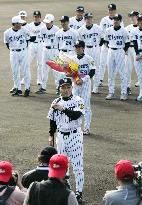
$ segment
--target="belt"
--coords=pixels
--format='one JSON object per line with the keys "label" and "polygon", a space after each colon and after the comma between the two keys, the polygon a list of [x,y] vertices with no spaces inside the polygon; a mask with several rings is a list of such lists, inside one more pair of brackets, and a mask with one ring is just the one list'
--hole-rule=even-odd
{"label": "belt", "polygon": [[67,52],[72,50],[63,49],[59,49],[59,51]]}
{"label": "belt", "polygon": [[47,49],[55,49],[53,48],[58,49],[54,46],[46,46]]}
{"label": "belt", "polygon": [[35,41],[31,43],[39,43],[43,41],[35,42]]}
{"label": "belt", "polygon": [[10,51],[15,51],[19,52],[26,49],[27,48],[22,48],[24,49],[13,49]]}
{"label": "belt", "polygon": [[114,48],[108,47],[113,50],[118,50],[122,48]]}
{"label": "belt", "polygon": [[77,133],[77,129],[69,132],[59,132],[65,136],[66,134],[68,136],[73,133]]}
{"label": "belt", "polygon": [[142,49],[137,50],[140,52],[142,52]]}
{"label": "belt", "polygon": [[134,47],[134,45],[130,45],[129,47]]}
{"label": "belt", "polygon": [[85,46],[88,48],[98,47],[96,46],[98,45],[92,45],[94,46],[88,45]]}

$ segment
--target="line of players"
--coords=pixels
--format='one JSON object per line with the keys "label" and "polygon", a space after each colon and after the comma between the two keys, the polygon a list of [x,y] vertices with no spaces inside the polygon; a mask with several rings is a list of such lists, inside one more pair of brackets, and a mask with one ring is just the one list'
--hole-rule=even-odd
{"label": "line of players", "polygon": [[[24,78],[25,90],[26,91],[25,96],[29,96],[31,75],[29,67],[34,57],[37,59],[37,83],[40,87],[37,93],[45,93],[47,84],[49,68],[46,64],[46,60],[51,60],[58,56],[60,52],[64,52],[72,56],[75,52],[75,45],[77,40],[81,40],[85,42],[85,52],[93,58],[97,67],[94,79],[92,93],[97,94],[99,86],[102,84],[106,67],[107,64],[108,68],[108,81],[109,93],[106,99],[111,101],[115,96],[115,78],[117,71],[119,71],[121,82],[121,93],[120,100],[127,100],[127,95],[131,95],[131,78],[132,68],[135,66],[140,86],[140,93],[136,100],[142,101],[142,73],[140,68],[142,64],[142,17],[137,11],[132,11],[129,15],[132,24],[125,28],[122,20],[122,16],[116,13],[116,4],[108,4],[108,15],[102,19],[99,25],[93,23],[93,13],[84,13],[84,7],[79,5],[76,9],[76,15],[70,19],[68,16],[62,16],[60,20],[61,24],[61,29],[54,25],[54,16],[51,14],[47,14],[41,23],[41,15],[40,11],[35,11],[33,14],[33,22],[29,24],[27,22],[27,15],[26,11],[20,11],[19,14],[21,21],[18,25],[20,27],[22,23],[22,29],[16,30],[14,25],[18,23],[13,20],[13,28],[9,32],[9,28],[4,34],[4,41],[10,50],[10,60],[13,73],[14,87],[10,92],[14,95],[21,95],[21,87],[19,65],[22,67],[21,74]],[[64,76],[54,71],[55,83],[58,92],[58,81]],[[20,37],[19,30],[23,32],[23,29],[25,32],[25,38],[28,43],[28,50],[25,46],[25,41]],[[27,54],[25,56],[25,49]],[[85,64],[84,66],[84,73],[85,71]],[[12,37],[14,32],[14,38]],[[18,41],[20,43],[16,45]],[[13,46],[9,46],[13,43]]]}

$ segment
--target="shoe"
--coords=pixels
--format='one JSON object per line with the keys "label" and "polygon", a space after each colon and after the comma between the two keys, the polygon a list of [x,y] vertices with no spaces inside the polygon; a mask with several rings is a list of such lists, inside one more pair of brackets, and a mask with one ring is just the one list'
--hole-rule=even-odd
{"label": "shoe", "polygon": [[141,102],[142,102],[142,96],[138,96],[136,99],[136,101]]}
{"label": "shoe", "polygon": [[28,97],[30,92],[30,89],[26,89],[24,93],[24,97]]}
{"label": "shoe", "polygon": [[115,99],[115,95],[113,93],[109,93],[106,97],[106,98],[104,99],[109,100]]}
{"label": "shoe", "polygon": [[24,79],[23,77],[20,83],[22,84],[20,85],[24,85]]}
{"label": "shoe", "polygon": [[22,95],[22,91],[17,89],[12,93],[12,96],[18,96]]}
{"label": "shoe", "polygon": [[132,94],[131,89],[132,88],[127,87],[127,95],[131,95]]}
{"label": "shoe", "polygon": [[44,89],[41,87],[37,92],[36,90],[36,94],[44,94],[46,91],[46,89]]}
{"label": "shoe", "polygon": [[139,87],[139,80],[136,84],[135,82],[135,87]]}
{"label": "shoe", "polygon": [[99,85],[99,87],[103,87],[103,80],[100,80]]}
{"label": "shoe", "polygon": [[10,91],[10,93],[14,93],[16,90],[16,88],[12,88]]}
{"label": "shoe", "polygon": [[56,90],[56,95],[59,95],[60,93],[59,87],[57,87]]}
{"label": "shoe", "polygon": [[78,204],[82,204],[82,192],[78,192],[78,190],[75,195],[76,195],[76,198],[78,202]]}
{"label": "shoe", "polygon": [[90,135],[90,130],[88,129],[84,129],[83,131],[83,135]]}
{"label": "shoe", "polygon": [[121,94],[120,99],[121,101],[125,101],[129,98],[127,98],[127,94]]}
{"label": "shoe", "polygon": [[92,91],[92,94],[99,94],[98,87],[94,87]]}

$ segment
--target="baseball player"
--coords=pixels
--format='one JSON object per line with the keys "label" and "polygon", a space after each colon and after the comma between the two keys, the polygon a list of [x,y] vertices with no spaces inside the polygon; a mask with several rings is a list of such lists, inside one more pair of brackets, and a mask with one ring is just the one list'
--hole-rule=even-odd
{"label": "baseball player", "polygon": [[33,19],[34,21],[29,24],[30,30],[30,36],[35,36],[36,38],[36,40],[29,45],[29,59],[30,65],[32,61],[36,56],[37,62],[37,85],[41,85],[42,83],[42,74],[43,76],[42,67],[42,57],[43,45],[43,41],[41,33],[41,29],[44,27],[46,27],[44,23],[42,22],[41,21],[41,12],[39,11],[34,11],[33,14]]}
{"label": "baseball player", "polygon": [[30,38],[30,37],[26,31],[25,29],[21,28],[23,21],[20,16],[14,16],[12,19],[12,28],[7,29],[4,33],[4,42],[7,46],[10,51],[10,62],[12,70],[14,84],[14,88],[10,91],[12,94],[12,96],[18,96],[22,94],[21,88],[20,77],[20,66],[21,66],[24,77],[25,90],[24,95],[25,97],[29,96],[30,88],[30,79],[29,70],[28,55],[27,42]]}
{"label": "baseball player", "polygon": [[61,97],[54,100],[52,104],[48,114],[48,118],[50,119],[50,136],[49,141],[51,146],[52,145],[55,132],[56,132],[57,129],[57,149],[59,154],[64,154],[68,156],[73,167],[73,171],[75,175],[76,187],[76,195],[78,202],[82,202],[82,193],[84,181],[83,162],[83,134],[81,128],[82,121],[82,117],[85,113],[83,99],[82,99],[78,96],[76,96],[72,95],[72,82],[70,78],[64,78],[59,80],[59,82]]}
{"label": "baseball player", "polygon": [[125,53],[128,49],[129,45],[129,37],[127,32],[125,28],[120,26],[121,20],[122,20],[122,16],[120,14],[116,14],[114,18],[114,26],[111,27],[106,30],[105,39],[103,40],[105,40],[107,44],[109,49],[108,50],[107,62],[108,68],[108,81],[109,93],[106,98],[106,100],[110,100],[114,98],[115,86],[115,79],[117,72],[118,71],[120,75],[121,83],[121,93],[120,100],[127,100],[127,79],[125,63]]}
{"label": "baseball player", "polygon": [[[111,27],[112,25],[113,27],[113,17],[115,16],[116,12],[116,5],[114,4],[109,4],[108,7],[108,15],[102,18],[100,24],[100,26],[103,31],[104,37],[105,35],[105,33],[106,29]],[[100,87],[103,83],[103,80],[106,68],[107,63],[106,60],[108,52],[108,48],[104,45],[103,44],[101,48],[100,63],[99,73],[100,81]],[[121,22],[121,26],[124,26],[123,22]],[[97,89],[96,92],[97,94]]]}
{"label": "baseball player", "polygon": [[75,46],[76,50],[76,54],[73,58],[74,61],[78,63],[79,67],[79,72],[78,70],[79,75],[79,79],[75,84],[74,82],[73,90],[73,94],[79,96],[84,100],[85,108],[84,125],[83,134],[85,135],[89,135],[90,133],[91,115],[91,108],[90,104],[91,92],[91,78],[94,76],[96,67],[94,64],[94,59],[90,56],[88,54],[84,53],[85,46],[85,42],[83,41],[78,41]]}
{"label": "baseball player", "polygon": [[136,53],[136,59],[135,64],[136,72],[137,74],[140,87],[139,96],[135,99],[138,101],[142,102],[142,14],[139,14],[138,17],[138,27],[135,28],[132,33],[133,37],[134,48]]}
{"label": "baseball player", "polygon": [[79,40],[84,41],[85,43],[85,53],[86,53],[92,57],[95,62],[96,66],[96,72],[94,78],[93,93],[96,93],[96,89],[98,82],[99,75],[98,77],[99,70],[100,56],[100,47],[102,40],[102,32],[101,28],[97,24],[93,24],[93,14],[91,13],[87,13],[84,15],[85,21],[85,25],[84,25],[79,29],[78,30],[79,36]]}
{"label": "baseball player", "polygon": [[[68,54],[68,55],[72,55],[75,54],[75,48],[74,46],[76,42],[78,39],[78,35],[77,31],[69,27],[69,17],[67,16],[62,16],[60,20],[61,24],[61,26],[62,28],[57,31],[55,36],[56,38],[56,42],[58,46],[59,52],[64,52]],[[62,78],[66,76],[63,74],[58,73],[58,81]],[[57,90],[57,95],[58,93],[58,88]]]}
{"label": "baseball player", "polygon": [[[46,87],[48,79],[48,73],[50,68],[48,68],[47,63],[46,65],[47,60],[52,60],[56,57],[57,57],[59,52],[57,46],[55,38],[55,36],[56,32],[60,29],[57,26],[53,25],[54,17],[52,14],[47,14],[44,19],[43,21],[46,25],[47,26],[42,29],[41,30],[41,35],[43,39],[44,43],[43,42],[43,47],[42,64],[43,76],[41,88],[36,92],[39,93],[44,93],[46,91]],[[56,78],[57,72],[53,72],[55,80],[55,84],[57,88],[58,87],[58,83]]]}
{"label": "baseball player", "polygon": [[83,26],[84,22],[85,24],[84,20],[84,16],[83,18],[84,14],[84,7],[82,6],[78,6],[76,9],[76,15],[70,18],[69,21],[69,26],[74,29],[77,30],[82,26]]}
{"label": "baseball player", "polygon": [[137,11],[133,11],[127,15],[129,16],[129,17],[132,24],[131,24],[126,27],[125,27],[128,33],[129,33],[130,45],[128,49],[128,55],[127,53],[126,58],[127,74],[127,94],[130,95],[131,95],[131,78],[132,70],[134,66],[135,62],[135,55],[136,55],[135,53],[133,41],[132,32],[134,29],[135,28],[137,27],[137,17],[139,13]]}

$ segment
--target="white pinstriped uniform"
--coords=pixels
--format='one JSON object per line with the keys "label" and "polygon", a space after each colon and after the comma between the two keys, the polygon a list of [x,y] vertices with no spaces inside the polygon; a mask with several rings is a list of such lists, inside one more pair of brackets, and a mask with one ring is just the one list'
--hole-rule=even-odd
{"label": "white pinstriped uniform", "polygon": [[129,25],[126,27],[125,28],[129,34],[130,43],[130,47],[128,49],[128,55],[126,55],[126,60],[127,76],[127,87],[131,88],[131,78],[132,70],[135,66],[135,55],[136,57],[135,51],[133,45],[133,38],[132,34],[133,30],[137,27],[132,26],[134,25],[132,24],[130,25]]}
{"label": "white pinstriped uniform", "polygon": [[85,22],[84,21],[84,17],[82,20],[78,21],[76,18],[76,16],[74,16],[70,18],[69,21],[69,27],[74,29],[77,30],[82,26],[83,26]]}
{"label": "white pinstriped uniform", "polygon": [[29,48],[29,61],[30,65],[32,61],[36,56],[37,64],[37,84],[40,83],[41,85],[43,72],[42,69],[42,56],[43,46],[43,42],[41,34],[41,29],[46,26],[45,25],[42,21],[38,26],[35,26],[34,22],[32,22],[29,24],[30,28],[30,36],[36,36],[36,40],[35,41],[30,43]]}
{"label": "white pinstriped uniform", "polygon": [[[74,45],[75,45],[78,39],[78,32],[75,30],[71,28],[70,27],[67,31],[63,31],[63,29],[59,29],[56,33],[55,38],[56,36],[56,42],[58,46],[59,51],[62,52],[64,52],[61,50],[67,50],[67,54],[72,56],[73,55],[75,54],[75,49]],[[58,73],[58,81],[66,76],[65,75],[65,74]]]}
{"label": "white pinstriped uniform", "polygon": [[[100,45],[99,45],[103,34],[102,31],[102,29],[97,24],[93,24],[92,28],[91,29],[87,29],[86,26],[87,25],[83,25],[80,29],[78,29],[79,36],[79,40],[81,40],[85,42],[85,53],[86,53],[90,56],[92,57],[95,62],[96,66],[96,72],[94,78],[94,86],[98,85],[98,83],[99,75],[98,77],[99,72],[100,56]],[[92,48],[89,48],[90,47]]]}
{"label": "white pinstriped uniform", "polygon": [[[14,31],[11,27],[4,32],[4,43],[8,43],[9,44],[10,54],[10,62],[12,70],[14,85],[15,88],[18,88],[18,90],[21,90],[20,75],[20,66],[22,69],[22,71],[24,78],[25,89],[29,89],[30,87],[30,82],[29,67],[28,56],[27,41],[30,37],[26,30],[22,28],[20,30],[16,31]],[[18,50],[19,48],[19,52]]]}
{"label": "white pinstriped uniform", "polygon": [[[111,27],[106,30],[105,39],[105,40],[109,42],[108,47],[109,47],[108,52],[107,58],[108,72],[108,81],[109,93],[114,94],[115,90],[115,78],[118,70],[121,80],[121,94],[126,94],[127,92],[127,79],[125,63],[125,53],[123,48],[125,47],[125,43],[129,42],[129,39],[128,34],[125,28],[123,27],[116,31],[115,32],[114,27]],[[110,48],[117,48],[117,50],[114,50]]]}
{"label": "white pinstriped uniform", "polygon": [[[137,40],[138,48],[139,51],[141,52],[138,54],[142,56],[142,29],[141,31],[138,27],[134,29],[132,33],[133,37],[133,40]],[[135,61],[135,65],[136,71],[137,74],[140,87],[139,97],[142,97],[142,60],[138,60],[140,61]]]}
{"label": "white pinstriped uniform", "polygon": [[[51,29],[47,29],[46,27],[41,30],[41,34],[44,42],[43,43],[43,48],[42,65],[43,75],[42,84],[42,88],[46,89],[46,85],[48,80],[48,73],[50,68],[46,65],[47,60],[52,60],[57,57],[59,52],[58,49],[55,38],[55,36],[56,32],[60,29],[57,26],[53,25]],[[57,75],[57,73],[53,71],[56,86],[58,85],[56,77]],[[50,48],[47,48],[48,47]]]}
{"label": "white pinstriped uniform", "polygon": [[[59,154],[64,154],[68,156],[72,165],[74,174],[75,174],[76,188],[77,191],[82,192],[84,182],[83,161],[83,134],[81,130],[82,119],[82,115],[79,119],[75,120],[70,120],[70,119],[65,113],[58,110],[56,111],[52,109],[54,108],[50,108],[49,112],[47,117],[52,120],[56,121],[57,129],[58,130],[57,135],[57,149]],[[84,105],[83,100],[79,96],[75,96],[73,95],[70,99],[66,101],[61,98],[61,99],[58,103],[65,108],[70,109],[76,111],[80,111],[84,116]],[[70,132],[70,134],[68,135],[64,135],[63,132]],[[53,101],[53,104],[57,102],[59,98],[58,98]],[[73,131],[76,130],[75,134],[71,131]]]}
{"label": "white pinstriped uniform", "polygon": [[82,80],[83,80],[83,84],[81,85],[76,85],[74,82],[73,90],[73,94],[79,96],[84,100],[85,108],[84,125],[84,129],[89,129],[90,131],[91,115],[91,107],[90,103],[91,93],[91,83],[90,76],[88,75],[90,70],[92,69],[96,69],[95,63],[93,58],[87,54],[85,54],[82,59],[78,59],[76,55],[73,57],[74,61],[78,63],[79,65],[79,75]]}

